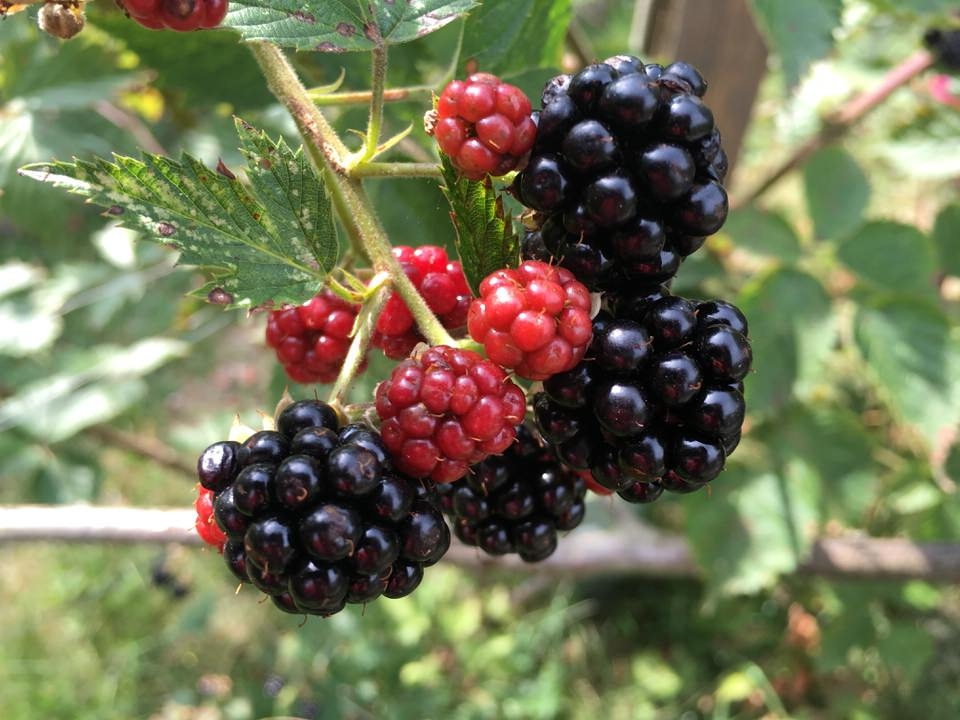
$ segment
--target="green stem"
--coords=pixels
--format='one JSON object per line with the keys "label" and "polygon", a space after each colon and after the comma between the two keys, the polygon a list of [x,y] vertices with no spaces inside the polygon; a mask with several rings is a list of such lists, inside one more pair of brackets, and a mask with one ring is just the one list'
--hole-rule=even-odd
{"label": "green stem", "polygon": [[383,117],[384,97],[384,90],[387,68],[387,50],[385,45],[374,48],[372,52],[372,71],[371,94],[368,123],[362,150],[355,154],[347,164],[352,170],[370,161],[377,153]]}
{"label": "green stem", "polygon": [[367,162],[354,167],[351,172],[351,176],[355,178],[396,178],[400,177],[411,178],[441,178],[442,174],[439,166],[435,163],[397,162]]}
{"label": "green stem", "polygon": [[[364,362],[367,350],[374,331],[377,320],[390,293],[389,285],[382,281],[380,285],[364,304],[358,317],[354,335],[347,355],[330,394],[328,402],[334,405],[342,405],[344,397],[349,390],[350,386]],[[370,285],[376,285],[379,279],[375,278]]]}
{"label": "green stem", "polygon": [[[310,89],[309,93],[312,101],[317,105],[334,107],[339,106],[366,105],[371,103],[373,94],[371,91],[348,91],[325,94]],[[403,88],[383,89],[382,102],[395,102],[429,100],[434,92],[434,86],[412,86]]]}
{"label": "green stem", "polygon": [[[455,342],[433,313],[391,252],[391,245],[359,179],[349,177],[345,162],[349,151],[311,100],[295,71],[279,48],[269,43],[253,42],[250,47],[267,80],[269,88],[290,113],[300,132],[307,152],[321,173],[335,212],[353,244],[368,258],[376,271],[388,273],[395,289],[404,301],[428,342],[434,345],[454,345]],[[385,55],[382,69],[385,74]]]}

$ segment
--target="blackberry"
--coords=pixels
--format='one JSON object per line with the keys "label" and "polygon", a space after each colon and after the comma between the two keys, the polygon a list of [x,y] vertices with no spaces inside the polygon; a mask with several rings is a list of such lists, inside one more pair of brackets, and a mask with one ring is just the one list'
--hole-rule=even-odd
{"label": "blackberry", "polygon": [[960,30],[954,30],[931,28],[925,32],[923,39],[926,46],[934,55],[939,66],[949,71],[955,71],[960,70]]}
{"label": "blackberry", "polygon": [[[642,286],[649,287],[672,280],[684,258],[697,250],[706,238],[721,228],[729,206],[723,183],[728,164],[711,109],[703,100],[708,84],[691,64],[646,65],[638,58],[621,54],[588,66],[572,76],[558,76],[547,83],[543,93],[537,135],[528,163],[515,180],[514,193],[524,204],[540,213],[534,232],[542,229],[543,248],[591,290],[617,294]],[[531,241],[524,257],[543,257],[543,250]],[[551,223],[566,230],[566,235],[546,230]]]}
{"label": "blackberry", "polygon": [[664,491],[692,493],[717,477],[740,440],[745,411],[742,382],[753,362],[745,318],[735,306],[722,301],[697,302],[669,294],[666,288],[660,287],[617,298],[612,316],[601,313],[594,319],[594,340],[580,365],[545,383],[533,400],[534,418],[542,435],[553,443],[554,456],[571,469],[589,471],[593,481],[632,503],[653,502]]}
{"label": "blackberry", "polygon": [[443,507],[451,519],[455,535],[466,544],[475,546],[491,555],[516,554],[527,562],[538,562],[553,553],[557,545],[558,533],[574,529],[582,521],[585,511],[584,501],[586,486],[583,480],[557,462],[551,451],[530,428],[522,425],[517,427],[517,441],[501,455],[491,457],[473,466],[466,477],[451,484],[444,493],[451,500]]}
{"label": "blackberry", "polygon": [[229,571],[242,582],[249,583],[270,596],[275,605],[286,612],[328,616],[342,610],[347,603],[366,603],[380,596],[401,597],[413,591],[423,578],[423,568],[438,561],[449,547],[450,535],[433,482],[416,480],[395,471],[380,433],[363,424],[340,426],[334,409],[320,401],[304,401],[288,405],[277,417],[278,430],[257,432],[244,443],[215,442],[200,455],[197,475],[214,489],[201,487],[196,505],[198,530],[207,542],[220,548]]}

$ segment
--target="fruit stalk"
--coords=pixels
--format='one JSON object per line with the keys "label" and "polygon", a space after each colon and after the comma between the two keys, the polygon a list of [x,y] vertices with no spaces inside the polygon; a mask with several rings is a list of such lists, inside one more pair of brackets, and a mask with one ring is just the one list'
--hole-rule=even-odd
{"label": "fruit stalk", "polygon": [[387,68],[387,46],[375,47],[372,53],[372,69],[371,94],[367,129],[362,150],[354,154],[349,163],[350,170],[369,161],[376,155],[383,118],[384,90]]}
{"label": "fruit stalk", "polygon": [[279,48],[269,43],[255,42],[249,45],[266,79],[270,90],[287,109],[296,123],[307,151],[322,175],[335,212],[354,244],[368,257],[377,272],[388,272],[393,286],[407,305],[421,332],[430,343],[436,345],[451,345],[455,342],[430,309],[392,254],[390,243],[359,179],[351,177],[344,163],[350,152],[311,99],[292,66]]}
{"label": "fruit stalk", "polygon": [[355,332],[346,358],[330,393],[328,402],[333,405],[342,407],[344,398],[352,382],[363,363],[373,334],[377,319],[389,295],[389,285],[385,281],[387,277],[375,278],[371,281],[371,286],[376,288],[364,303],[355,325]]}

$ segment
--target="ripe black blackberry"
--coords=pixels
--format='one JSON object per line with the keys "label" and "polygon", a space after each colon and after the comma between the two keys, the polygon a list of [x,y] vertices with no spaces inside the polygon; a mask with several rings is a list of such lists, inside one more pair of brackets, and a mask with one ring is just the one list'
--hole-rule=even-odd
{"label": "ripe black blackberry", "polygon": [[687,63],[645,66],[638,58],[622,55],[586,67],[573,76],[560,75],[548,82],[543,92],[536,139],[528,165],[516,178],[513,191],[522,203],[540,212],[544,220],[536,238],[524,243],[530,255],[552,254],[592,290],[610,290],[669,282],[683,260],[721,227],[727,215],[727,196],[722,184],[728,165],[711,109],[701,100],[708,86],[697,70]]}
{"label": "ripe black blackberry", "polygon": [[363,424],[340,426],[333,408],[319,401],[300,401],[287,406],[277,418],[278,430],[257,432],[243,443],[218,442],[205,449],[198,462],[198,474],[204,487],[214,491],[213,516],[227,537],[223,552],[225,563],[236,577],[270,595],[275,605],[286,611],[327,616],[340,611],[347,603],[366,603],[382,595],[396,599],[412,592],[423,578],[423,568],[437,562],[448,549],[451,536],[431,483],[404,476],[394,469],[379,433]]}
{"label": "ripe black blackberry", "polygon": [[577,471],[589,471],[597,483],[635,504],[654,501],[664,490],[680,493],[698,490],[716,477],[739,442],[745,411],[742,382],[753,362],[746,318],[734,305],[721,301],[697,302],[669,294],[665,287],[628,297],[622,297],[613,314],[600,313],[594,321],[594,340],[584,360],[573,370],[550,377],[534,400],[534,415],[538,428],[563,463]]}
{"label": "ripe black blackberry", "polygon": [[935,57],[937,64],[944,69],[953,72],[960,70],[960,30],[953,29],[929,28],[925,33],[923,39],[925,44]]}
{"label": "ripe black blackberry", "polygon": [[558,533],[571,530],[579,525],[584,517],[586,485],[583,479],[557,462],[552,453],[528,427],[520,425],[518,429],[516,442],[504,453],[472,466],[466,477],[453,483],[439,486],[443,510],[450,517],[454,532],[463,543],[475,546],[492,555],[516,553],[527,562],[541,561],[553,553],[557,545]]}

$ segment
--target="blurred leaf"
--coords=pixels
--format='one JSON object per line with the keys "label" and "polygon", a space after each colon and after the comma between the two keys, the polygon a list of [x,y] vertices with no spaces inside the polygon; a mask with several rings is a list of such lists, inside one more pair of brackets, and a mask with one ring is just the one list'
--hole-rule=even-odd
{"label": "blurred leaf", "polygon": [[171,360],[186,354],[186,343],[164,338],[147,338],[128,347],[99,346],[89,351],[79,351],[62,354],[62,370],[22,387],[13,395],[0,402],[0,431],[13,427],[21,427],[33,436],[46,442],[60,441],[89,426],[110,419],[135,403],[147,389],[141,378]]}
{"label": "blurred leaf", "polygon": [[788,463],[798,457],[815,470],[824,486],[830,488],[830,492],[822,495],[831,517],[853,525],[861,524],[864,515],[875,501],[880,487],[880,469],[873,457],[876,443],[867,431],[862,419],[846,408],[833,406],[823,407],[812,403],[807,405],[794,405],[751,431],[751,436],[773,452],[781,463]]}
{"label": "blurred leaf", "polygon": [[324,2],[320,0],[297,2],[290,0],[233,0],[223,26],[237,29],[245,40],[264,40],[286,47],[323,52],[369,51],[381,46],[408,42],[440,29],[477,5],[476,0],[420,0],[416,2]]}
{"label": "blurred leaf", "polygon": [[954,133],[951,137],[914,137],[885,143],[879,148],[882,153],[899,171],[908,176],[921,179],[947,181],[960,175],[960,155],[956,151],[956,137]]}
{"label": "blurred leaf", "polygon": [[689,497],[686,528],[693,553],[708,582],[708,593],[715,596],[753,593],[772,586],[781,574],[792,572],[808,549],[815,531],[820,485],[817,474],[799,461],[789,464],[782,479],[770,471],[757,474],[742,465],[733,462],[711,488],[711,493],[701,491]]}
{"label": "blurred leaf", "polygon": [[182,101],[185,106],[200,112],[217,103],[229,103],[238,112],[259,108],[274,102],[255,60],[247,47],[237,41],[236,34],[228,31],[183,33],[153,31],[131,21],[121,13],[97,8],[95,12],[88,12],[88,20],[122,41],[126,48],[139,56],[141,67],[156,70],[156,77],[151,81],[152,86]]}
{"label": "blurred leaf", "polygon": [[804,165],[804,182],[808,208],[815,227],[815,234],[818,239],[837,239],[854,230],[861,222],[870,197],[870,185],[864,173],[851,155],[842,149],[833,147],[819,150]]}
{"label": "blurred leaf", "polygon": [[909,683],[915,681],[926,667],[934,652],[934,641],[928,628],[918,627],[911,621],[905,622],[897,621],[890,627],[889,632],[879,639],[877,646],[880,653],[894,669],[898,669]]}
{"label": "blurred leaf", "polygon": [[911,514],[925,511],[935,507],[943,502],[944,498],[943,492],[929,482],[915,482],[893,491],[885,499],[886,503],[898,514]]}
{"label": "blurred leaf", "polygon": [[567,30],[572,17],[571,0],[515,0],[511,2],[482,2],[477,10],[470,13],[467,19],[460,56],[463,61],[475,60],[480,70],[504,77],[510,77],[531,69],[559,66]]}
{"label": "blurred leaf", "polygon": [[780,268],[760,276],[742,290],[738,303],[750,322],[750,337],[754,354],[753,371],[745,383],[749,411],[762,415],[779,412],[795,394],[803,394],[808,383],[821,381],[823,377],[823,361],[831,351],[836,338],[836,324],[831,301],[820,282],[812,276],[794,268]]}
{"label": "blurred leaf", "polygon": [[738,248],[743,248],[757,255],[770,256],[786,262],[796,261],[801,253],[800,241],[791,225],[780,214],[764,211],[753,205],[731,211],[724,226],[723,232],[731,237]]}
{"label": "blurred leaf", "polygon": [[875,221],[865,224],[841,242],[837,250],[839,259],[862,280],[883,292],[910,293],[920,295],[934,295],[933,277],[935,272],[935,259],[929,238],[915,227],[887,221]]}
{"label": "blurred leaf", "polygon": [[781,60],[787,89],[792,89],[802,79],[811,63],[827,55],[834,46],[833,32],[840,24],[843,0],[808,0],[804,2],[784,2],[780,0],[752,0],[752,4],[759,25]]}
{"label": "blurred leaf", "polygon": [[960,341],[944,315],[935,307],[911,299],[891,298],[861,308],[856,317],[855,332],[857,345],[879,384],[879,390],[895,412],[904,420],[918,426],[929,441],[933,442],[939,431],[960,421]]}
{"label": "blurred leaf", "polygon": [[231,306],[258,306],[268,302],[297,304],[314,295],[335,261],[339,250],[330,205],[322,183],[301,149],[293,152],[282,139],[275,143],[240,120],[236,121],[248,162],[249,189],[227,169],[210,170],[185,153],[180,162],[161,156],[144,153],[142,160],[115,155],[113,164],[103,159],[27,166],[20,174],[88,197],[90,202],[110,209],[126,227],[139,229],[156,242],[170,245],[181,251],[180,263],[204,267],[213,278],[204,290],[220,287],[232,296]]}
{"label": "blurred leaf", "polygon": [[944,463],[944,472],[952,481],[960,483],[960,442],[955,441],[950,447],[947,457]]}
{"label": "blurred leaf", "polygon": [[447,158],[443,157],[442,162],[444,181],[443,191],[449,202],[457,237],[457,246],[465,276],[475,296],[479,294],[479,286],[482,280],[493,271],[504,268],[515,267],[519,264],[519,240],[514,230],[509,216],[505,214],[503,202],[498,193],[488,181],[473,181],[460,177]]}
{"label": "blurred leaf", "polygon": [[939,254],[939,267],[944,273],[960,278],[960,205],[954,204],[943,208],[936,219],[932,234],[933,241]]}

